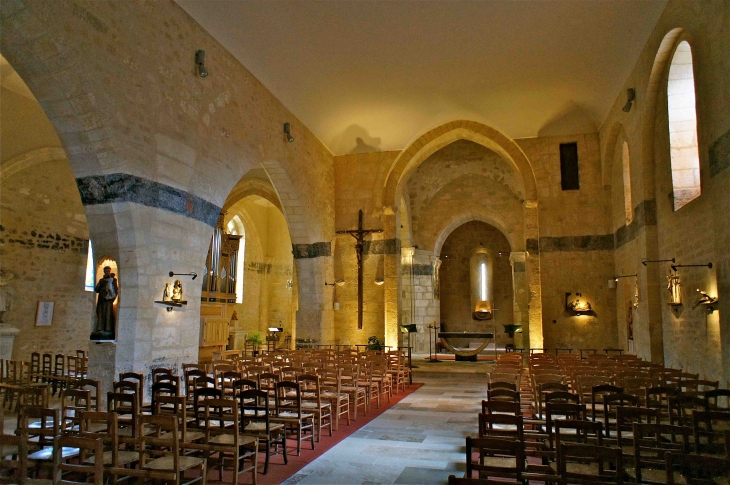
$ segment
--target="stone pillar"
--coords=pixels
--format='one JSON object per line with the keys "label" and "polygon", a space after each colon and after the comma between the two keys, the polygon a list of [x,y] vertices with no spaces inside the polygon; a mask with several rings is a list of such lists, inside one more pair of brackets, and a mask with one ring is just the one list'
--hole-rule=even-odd
{"label": "stone pillar", "polygon": [[426,250],[412,249],[411,263],[412,284],[411,288],[412,308],[414,312],[413,321],[417,326],[418,332],[414,343],[414,353],[427,353],[429,348],[429,325],[440,325],[440,302],[434,298],[434,282],[433,277],[435,257],[432,251]]}
{"label": "stone pillar", "polygon": [[399,286],[401,270],[401,256],[400,241],[397,237],[397,223],[395,214],[387,214],[383,216],[384,237],[384,275],[384,332],[385,344],[394,347],[399,345],[400,330],[399,325],[404,323],[400,320],[401,309],[401,299],[399,293]]}
{"label": "stone pillar", "polygon": [[0,323],[0,359],[7,361],[12,359],[12,353],[15,337],[20,331],[20,330],[8,324]]}
{"label": "stone pillar", "polygon": [[522,325],[522,331],[519,333],[515,333],[515,346],[519,348],[525,348],[530,341],[529,336],[529,290],[526,269],[526,253],[522,251],[510,253],[510,261],[512,269],[513,295],[513,325]]}
{"label": "stone pillar", "polygon": [[328,344],[334,343],[334,330],[333,291],[331,287],[325,288],[325,282],[328,277],[332,281],[334,277],[332,258],[329,254],[310,258],[295,258],[299,287],[299,307],[296,313],[296,334],[298,339],[316,340],[317,343]]}

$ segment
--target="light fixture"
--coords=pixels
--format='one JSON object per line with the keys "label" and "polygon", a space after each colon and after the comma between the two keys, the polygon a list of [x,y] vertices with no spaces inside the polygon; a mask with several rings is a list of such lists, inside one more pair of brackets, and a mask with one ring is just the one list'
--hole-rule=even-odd
{"label": "light fixture", "polygon": [[572,312],[576,314],[586,314],[592,312],[592,307],[588,301],[582,299],[582,293],[575,293],[576,297],[577,297],[575,301],[569,301],[569,298],[572,293],[567,292],[565,295],[565,307],[566,311]]}
{"label": "light fixture", "polygon": [[294,142],[294,138],[291,134],[291,126],[289,122],[285,122],[284,125],[283,130],[286,136],[287,141],[291,143],[292,142]]}
{"label": "light fixture", "polygon": [[195,57],[195,62],[197,66],[198,72],[200,77],[208,77],[208,72],[204,64],[205,56],[205,50],[197,50]]}
{"label": "light fixture", "polygon": [[335,283],[327,283],[325,280],[325,286],[332,286],[334,287],[335,285],[339,286],[343,286],[345,284],[345,280],[341,279],[339,279],[334,282]]}
{"label": "light fixture", "polygon": [[627,101],[625,105],[624,105],[622,109],[623,111],[628,113],[631,110],[632,106],[633,101],[634,103],[635,97],[635,90],[632,88],[628,88],[627,91]]}
{"label": "light fixture", "polygon": [[698,288],[697,291],[701,296],[697,301],[692,308],[693,311],[697,306],[702,305],[706,305],[707,307],[708,313],[712,314],[714,311],[713,305],[718,302],[718,297],[713,297]]}
{"label": "light fixture", "polygon": [[641,261],[644,266],[647,266],[648,263],[653,263],[670,262],[675,263],[675,257],[670,259],[653,260],[643,259]]}
{"label": "light fixture", "polygon": [[713,265],[710,261],[709,263],[705,264],[688,264],[684,265],[680,264],[672,264],[671,266],[672,270],[676,272],[678,268],[691,267],[707,267],[708,269],[712,269]]}
{"label": "light fixture", "polygon": [[379,286],[383,285],[385,281],[381,278],[375,279],[375,284]]}
{"label": "light fixture", "polygon": [[176,276],[192,276],[192,280],[195,280],[197,277],[197,273],[193,272],[187,273],[176,273],[172,271],[171,271],[168,273],[170,277]]}
{"label": "light fixture", "polygon": [[633,277],[637,277],[637,274],[633,274],[629,275],[619,275],[613,276],[614,281],[618,282],[618,279],[625,278]]}

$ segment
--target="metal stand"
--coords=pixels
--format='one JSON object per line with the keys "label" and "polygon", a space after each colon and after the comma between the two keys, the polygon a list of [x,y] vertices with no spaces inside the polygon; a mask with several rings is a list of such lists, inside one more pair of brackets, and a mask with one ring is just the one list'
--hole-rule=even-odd
{"label": "metal stand", "polygon": [[[428,363],[439,363],[443,361],[437,359],[437,344],[436,340],[438,337],[438,331],[440,328],[440,326],[433,325],[429,325],[429,358]],[[432,347],[431,332],[432,328],[434,330],[434,334],[433,345],[435,352],[432,353]]]}

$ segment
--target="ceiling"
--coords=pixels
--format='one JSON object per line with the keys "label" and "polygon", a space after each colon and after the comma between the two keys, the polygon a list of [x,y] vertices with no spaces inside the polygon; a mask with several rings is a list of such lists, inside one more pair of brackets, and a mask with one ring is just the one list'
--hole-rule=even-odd
{"label": "ceiling", "polygon": [[490,0],[472,1],[330,0],[175,0],[245,66],[335,154],[402,149],[427,130],[458,118],[483,122],[514,138],[593,132],[603,123],[665,6],[667,0]]}

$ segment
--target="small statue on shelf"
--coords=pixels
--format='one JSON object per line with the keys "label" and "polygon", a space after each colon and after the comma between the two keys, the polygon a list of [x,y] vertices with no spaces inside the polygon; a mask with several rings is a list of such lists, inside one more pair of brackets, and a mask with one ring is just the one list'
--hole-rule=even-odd
{"label": "small statue on shelf", "polygon": [[681,304],[681,284],[679,276],[676,272],[672,272],[667,276],[668,284],[667,289],[670,293],[669,304]]}
{"label": "small statue on shelf", "polygon": [[707,293],[697,288],[697,292],[701,295],[697,301],[692,308],[693,311],[697,306],[702,304],[709,305],[713,304],[717,302],[718,298],[712,297]]}
{"label": "small statue on shelf", "polygon": [[174,285],[172,292],[172,301],[177,302],[179,302],[183,300],[183,291],[182,284],[180,280],[175,280]]}
{"label": "small statue on shelf", "polygon": [[172,290],[170,286],[170,283],[166,283],[163,293],[162,302],[167,302],[172,301]]}

